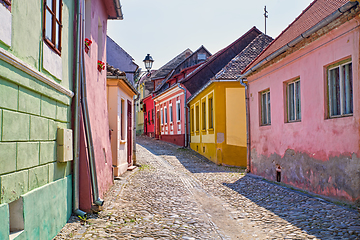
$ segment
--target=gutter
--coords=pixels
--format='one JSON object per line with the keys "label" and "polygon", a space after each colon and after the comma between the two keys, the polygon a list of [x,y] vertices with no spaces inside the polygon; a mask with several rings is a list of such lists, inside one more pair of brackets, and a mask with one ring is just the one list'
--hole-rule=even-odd
{"label": "gutter", "polygon": [[115,18],[108,18],[111,19],[123,20],[122,5],[121,7],[120,0],[113,0],[114,4],[117,17]]}
{"label": "gutter", "polygon": [[294,46],[301,41],[317,31],[330,23],[347,11],[349,10],[358,4],[358,2],[348,2],[324,19],[308,30],[301,34],[299,36],[276,51],[268,56],[260,62],[258,63],[253,67],[248,70],[243,74],[239,76],[238,80],[243,79],[247,77],[261,67],[266,63],[272,60]]}
{"label": "gutter", "polygon": [[74,150],[75,157],[74,155],[73,170],[73,211],[76,215],[81,217],[86,218],[86,213],[79,209],[79,162],[80,146],[79,142],[80,138],[80,119],[81,115],[79,105],[80,107],[80,69],[81,71],[80,62],[80,52],[83,49],[80,47],[81,31],[80,32],[81,24],[81,18],[82,20],[81,11],[81,0],[77,0],[77,23],[76,46],[76,50],[75,48],[76,56],[76,61],[75,70],[76,74],[75,79],[75,108],[74,113],[75,111],[74,118],[74,146],[75,152]]}
{"label": "gutter", "polygon": [[178,83],[177,86],[184,91],[184,120],[185,139],[184,146],[187,147],[188,147],[187,132],[188,131],[187,126],[188,126],[187,121],[187,112],[189,112],[190,111],[188,105],[187,107],[186,96],[187,90],[180,85],[180,83]]}
{"label": "gutter", "polygon": [[245,87],[246,108],[246,124],[247,142],[247,172],[250,173],[251,171],[251,150],[250,131],[250,117],[249,98],[249,93],[248,84],[244,82],[244,79],[240,79],[240,84]]}

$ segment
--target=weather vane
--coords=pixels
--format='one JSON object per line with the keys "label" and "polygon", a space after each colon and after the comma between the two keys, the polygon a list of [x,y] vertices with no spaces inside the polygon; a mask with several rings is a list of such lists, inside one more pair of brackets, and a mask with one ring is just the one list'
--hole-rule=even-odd
{"label": "weather vane", "polygon": [[265,35],[266,33],[266,20],[268,17],[268,13],[267,15],[268,11],[267,12],[266,7],[265,5],[264,10],[265,24]]}

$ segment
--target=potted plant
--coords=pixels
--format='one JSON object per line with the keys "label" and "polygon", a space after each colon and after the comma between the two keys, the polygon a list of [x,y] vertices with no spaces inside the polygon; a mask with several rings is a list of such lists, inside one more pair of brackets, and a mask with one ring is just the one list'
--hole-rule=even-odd
{"label": "potted plant", "polygon": [[92,43],[92,41],[90,39],[86,38],[85,39],[85,51],[87,54],[89,50]]}
{"label": "potted plant", "polygon": [[98,69],[99,73],[100,72],[105,69],[105,63],[99,60],[98,61],[98,65],[97,63]]}

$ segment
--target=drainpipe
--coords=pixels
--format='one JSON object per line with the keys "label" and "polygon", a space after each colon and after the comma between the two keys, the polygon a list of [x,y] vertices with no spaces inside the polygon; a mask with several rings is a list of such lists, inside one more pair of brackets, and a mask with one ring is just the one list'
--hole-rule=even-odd
{"label": "drainpipe", "polygon": [[189,109],[186,103],[186,93],[187,93],[186,89],[181,86],[179,82],[178,84],[178,87],[184,91],[184,123],[185,137],[185,141],[184,143],[185,147],[188,147],[187,134],[187,114],[186,114],[189,110]]}
{"label": "drainpipe", "polygon": [[73,31],[77,30],[76,39],[76,50],[75,48],[76,56],[76,61],[75,70],[76,74],[75,79],[75,98],[74,131],[74,145],[75,153],[73,165],[73,211],[76,215],[81,217],[86,218],[86,213],[79,209],[79,160],[80,146],[79,142],[80,136],[80,127],[79,129],[80,121],[80,108],[79,110],[80,102],[80,51],[82,50],[80,47],[81,31],[80,33],[81,25],[81,0],[77,0],[77,29]]}
{"label": "drainpipe", "polygon": [[242,78],[240,80],[240,84],[245,87],[246,108],[246,123],[247,141],[247,172],[251,172],[251,150],[250,133],[250,117],[249,98],[249,93],[248,84],[244,82],[244,80],[247,81],[246,79]]}
{"label": "drainpipe", "polygon": [[[134,112],[133,129],[133,156],[132,158],[134,167],[135,166],[137,166],[136,155],[136,116],[137,118],[136,111],[136,102],[139,100],[140,94],[139,92],[136,96],[136,97],[134,96],[133,112]],[[136,89],[137,91],[138,84],[136,84]]]}
{"label": "drainpipe", "polygon": [[[104,202],[99,196],[98,187],[94,154],[93,140],[91,130],[90,119],[88,109],[87,95],[86,80],[86,74],[84,60],[84,49],[82,49],[80,56],[81,72],[80,70],[81,93],[81,101],[84,119],[86,136],[90,169],[91,180],[93,193],[93,203],[99,206],[102,206]],[[82,16],[83,27],[82,30],[82,37],[80,41],[82,44],[84,41],[84,33],[85,19],[84,14]],[[85,6],[83,3],[83,13],[85,12]]]}

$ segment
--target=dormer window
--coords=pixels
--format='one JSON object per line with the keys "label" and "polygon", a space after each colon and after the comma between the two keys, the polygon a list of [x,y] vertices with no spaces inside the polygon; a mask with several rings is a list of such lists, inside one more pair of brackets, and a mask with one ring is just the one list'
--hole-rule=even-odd
{"label": "dormer window", "polygon": [[62,0],[45,0],[44,3],[44,19],[43,36],[44,40],[50,48],[51,48],[60,55],[61,53],[61,41],[62,19]]}
{"label": "dormer window", "polygon": [[0,3],[4,5],[10,12],[11,10],[11,0],[0,0]]}
{"label": "dormer window", "polygon": [[198,55],[198,61],[202,61],[206,60],[206,54],[200,53]]}

